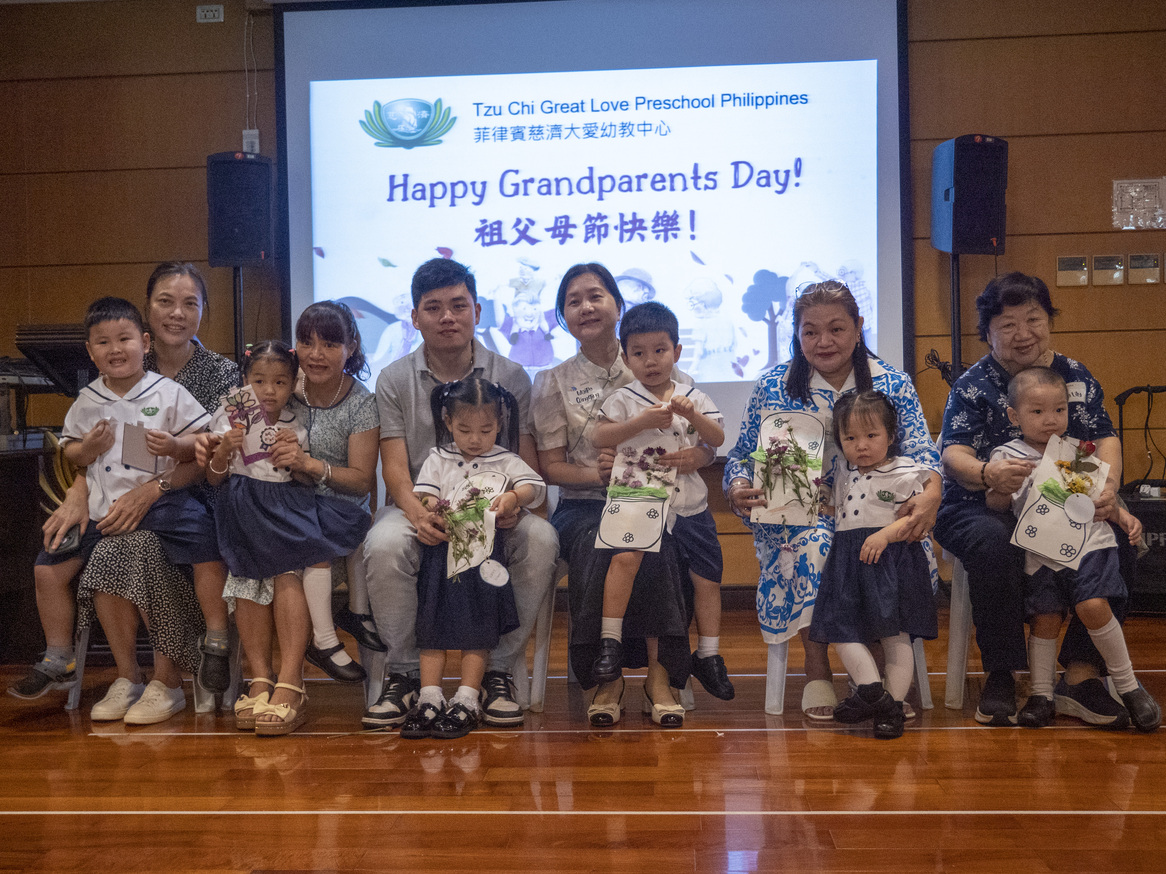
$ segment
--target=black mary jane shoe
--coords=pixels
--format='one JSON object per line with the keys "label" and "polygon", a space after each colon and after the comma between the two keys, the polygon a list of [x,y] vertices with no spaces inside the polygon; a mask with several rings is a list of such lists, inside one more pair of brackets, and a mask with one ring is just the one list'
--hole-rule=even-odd
{"label": "black mary jane shoe", "polygon": [[889,702],[881,702],[880,713],[875,716],[873,727],[873,735],[879,739],[897,739],[903,735],[904,727],[904,717],[902,704],[890,697],[888,692]]}
{"label": "black mary jane shoe", "polygon": [[359,663],[353,661],[343,665],[336,663],[331,657],[337,653],[343,651],[343,645],[339,644],[322,650],[309,643],[305,655],[306,660],[323,671],[334,680],[345,683],[362,683],[366,678],[366,673],[364,669]]}
{"label": "black mary jane shoe", "polygon": [[355,639],[359,646],[377,652],[387,652],[387,647],[380,638],[378,634],[367,627],[364,622],[372,621],[371,615],[355,613],[345,606],[335,616],[335,623],[337,627],[345,631]]}
{"label": "black mary jane shoe", "polygon": [[855,724],[875,718],[889,712],[894,701],[893,697],[887,692],[881,683],[872,683],[858,686],[854,692],[835,707],[833,717],[835,721],[846,724]]}
{"label": "black mary jane shoe", "polygon": [[592,678],[597,682],[603,684],[614,682],[622,676],[622,642],[611,638],[602,638],[599,643],[599,654],[592,665]]}

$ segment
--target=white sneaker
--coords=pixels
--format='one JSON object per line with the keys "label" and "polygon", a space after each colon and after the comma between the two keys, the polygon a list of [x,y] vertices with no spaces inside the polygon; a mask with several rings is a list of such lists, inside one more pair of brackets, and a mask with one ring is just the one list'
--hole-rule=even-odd
{"label": "white sneaker", "polygon": [[148,725],[165,721],[185,708],[186,700],[182,687],[172,689],[160,681],[154,680],[149,683],[139,700],[128,709],[124,716],[124,723],[134,725]]}
{"label": "white sneaker", "polygon": [[96,721],[114,721],[123,719],[130,707],[141,698],[146,688],[144,684],[135,684],[125,678],[118,678],[111,686],[104,697],[93,706],[91,712],[91,720]]}

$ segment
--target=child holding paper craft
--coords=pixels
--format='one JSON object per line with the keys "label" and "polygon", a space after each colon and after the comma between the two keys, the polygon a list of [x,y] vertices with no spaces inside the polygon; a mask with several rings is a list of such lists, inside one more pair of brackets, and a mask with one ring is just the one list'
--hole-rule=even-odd
{"label": "child holding paper craft", "polygon": [[[1128,590],[1119,572],[1117,541],[1109,523],[1092,519],[1093,508],[1087,494],[1097,478],[1098,462],[1092,459],[1092,446],[1087,442],[1077,445],[1075,462],[1056,462],[1062,481],[1052,485],[1069,494],[1064,500],[1065,519],[1072,528],[1087,527],[1078,569],[1026,549],[1025,608],[1030,618],[1029,651],[1031,695],[1016,719],[1022,726],[1037,728],[1052,725],[1055,716],[1056,642],[1068,609],[1075,610],[1103,658],[1112,681],[1128,712],[1128,719],[1118,719],[1107,728],[1122,728],[1131,721],[1139,731],[1154,731],[1162,720],[1159,706],[1135,677],[1121,626],[1113,614],[1107,598],[1125,598]],[[1064,378],[1048,367],[1031,367],[1016,374],[1009,383],[1007,415],[1023,436],[992,450],[991,459],[1016,458],[1037,464],[1044,458],[1047,447],[1068,429],[1069,396]],[[1034,482],[1035,470],[1013,496],[989,490],[985,498],[990,508],[1001,510],[1012,508],[1019,515],[1027,505],[1034,484],[1044,493],[1045,489]],[[1142,524],[1125,510],[1117,506],[1110,517],[1135,544],[1141,539]],[[1070,502],[1082,504],[1079,515]]]}
{"label": "child holding paper craft", "polygon": [[[623,358],[636,380],[612,393],[603,404],[592,442],[599,448],[613,448],[631,441],[633,450],[652,445],[656,431],[673,432],[683,448],[703,442],[715,448],[724,442],[723,418],[709,397],[697,389],[672,382],[671,373],[681,354],[678,320],[666,306],[653,301],[630,308],[619,324]],[[710,693],[726,701],[736,694],[719,651],[720,585],[723,563],[714,522],[707,506],[707,488],[697,472],[677,477],[670,500],[667,524],[688,562],[693,583],[698,646],[692,658],[692,672]],[[614,682],[621,674],[623,620],[644,552],[637,550],[617,550],[611,561],[604,585],[600,653],[593,666],[593,677],[601,683]],[[657,661],[649,666],[650,681],[645,686],[646,701],[657,724],[682,725],[683,711],[675,712],[676,702],[664,700],[652,672],[661,670]],[[648,694],[654,684],[657,695]]]}
{"label": "child holding paper craft", "polygon": [[[192,564],[195,574],[223,575],[211,519],[204,506],[185,489],[170,490],[175,457],[193,457],[193,434],[206,426],[207,413],[188,391],[166,377],[145,370],[144,358],[151,341],[136,306],[121,298],[105,297],[90,304],[85,317],[88,352],[101,375],[82,390],[65,417],[61,449],[68,460],[86,471],[89,520],[76,551],[41,551],[35,570],[38,606],[48,643],[45,657],[11,693],[29,699],[72,683],[73,595],[69,583],[85,566],[102,535],[98,527],[116,501],[143,483],[156,482],[162,494],[135,527],[155,532],[171,564]],[[169,635],[170,629],[151,628],[151,640],[155,642],[155,678],[148,686],[142,683],[133,647],[113,647],[119,677],[90,713],[94,720],[122,720],[135,725],[161,722],[183,709],[185,702],[178,665],[156,640],[155,634]],[[138,608],[100,587],[94,590],[94,605],[111,641],[133,640],[137,635]],[[159,604],[177,599],[173,592],[158,592]],[[158,615],[174,615],[163,608]],[[114,609],[129,604],[129,610]]]}
{"label": "child holding paper craft", "polygon": [[[296,354],[284,342],[271,340],[258,344],[247,353],[242,376],[248,385],[226,397],[210,424],[218,443],[208,457],[208,481],[213,485],[224,484],[216,502],[215,520],[219,543],[225,561],[234,576],[255,579],[274,578],[273,601],[265,606],[237,596],[236,608],[241,640],[255,678],[248,693],[235,704],[237,727],[268,736],[289,734],[305,722],[307,698],[302,685],[302,669],[310,631],[310,620],[301,577],[306,567],[329,567],[331,559],[345,552],[328,541],[319,527],[313,478],[305,473],[292,473],[286,464],[308,437],[305,429],[287,405],[294,389],[297,366]],[[272,621],[280,642],[281,664],[276,684],[270,681]]]}
{"label": "child holding paper craft", "polygon": [[[913,496],[922,492],[933,471],[895,453],[898,433],[896,412],[886,394],[872,390],[842,394],[833,409],[833,435],[847,462],[836,470],[833,491],[833,510],[836,520],[835,535],[823,572],[810,629],[811,641],[833,644],[857,689],[834,709],[834,719],[848,724],[874,719],[874,735],[885,740],[902,736],[904,721],[903,700],[911,685],[914,663],[911,636],[935,639],[937,624],[928,559],[920,543],[907,541],[908,518],[895,518],[900,507]],[[885,657],[885,686],[868,643],[880,640]]]}
{"label": "child holding paper craft", "polygon": [[[478,376],[436,386],[430,397],[438,441],[420,468],[414,490],[449,542],[425,547],[418,579],[418,605],[415,629],[420,658],[420,695],[401,726],[402,738],[461,738],[477,727],[480,718],[479,699],[488,653],[498,645],[500,637],[518,627],[518,615],[509,575],[502,563],[502,537],[494,532],[494,515],[541,504],[546,490],[542,479],[518,456],[519,412],[517,400],[507,390]],[[448,650],[461,650],[461,680],[456,694],[447,702],[440,688]],[[500,445],[499,434],[504,433],[508,449]]]}

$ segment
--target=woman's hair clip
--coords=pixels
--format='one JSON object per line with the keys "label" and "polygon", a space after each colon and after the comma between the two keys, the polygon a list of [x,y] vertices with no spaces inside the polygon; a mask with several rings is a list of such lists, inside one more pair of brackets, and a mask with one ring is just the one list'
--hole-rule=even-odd
{"label": "woman's hair clip", "polygon": [[249,345],[244,352],[244,357],[249,360],[252,356],[252,350]]}

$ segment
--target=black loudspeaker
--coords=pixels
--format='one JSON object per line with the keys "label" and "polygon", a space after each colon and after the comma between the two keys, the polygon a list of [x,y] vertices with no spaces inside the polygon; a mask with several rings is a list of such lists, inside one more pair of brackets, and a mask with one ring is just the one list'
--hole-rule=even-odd
{"label": "black loudspeaker", "polygon": [[940,144],[934,148],[932,167],[931,244],[938,250],[956,254],[998,254],[1005,252],[1005,195],[1007,184],[1007,142],[999,138],[983,135],[964,135]]}
{"label": "black loudspeaker", "polygon": [[[1130,611],[1137,612],[1166,613],[1166,499],[1143,497],[1132,488],[1132,483],[1122,489],[1130,513],[1142,522],[1148,551],[1138,557],[1130,589]],[[1162,481],[1156,481],[1159,495],[1164,487]]]}
{"label": "black loudspeaker", "polygon": [[272,159],[258,154],[239,152],[225,152],[211,155],[207,158],[208,248],[210,267],[259,265],[273,256],[273,206]]}

